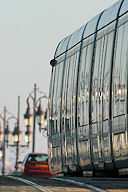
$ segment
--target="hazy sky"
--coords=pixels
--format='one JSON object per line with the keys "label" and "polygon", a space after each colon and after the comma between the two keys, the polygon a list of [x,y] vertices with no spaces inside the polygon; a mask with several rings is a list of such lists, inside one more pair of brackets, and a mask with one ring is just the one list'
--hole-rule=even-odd
{"label": "hazy sky", "polygon": [[[0,64],[1,68],[0,73],[0,113],[2,113],[4,105],[6,105],[9,111],[17,116],[17,99],[19,94],[21,97],[21,127],[25,130],[23,122],[23,115],[26,109],[26,99],[28,95],[33,89],[35,82],[40,89],[48,94],[51,69],[49,62],[53,57],[58,43],[66,36],[73,32],[79,28],[83,25],[90,19],[109,6],[118,1],[116,0],[0,0]],[[46,140],[36,147],[40,146],[39,150],[43,152],[47,150]],[[39,138],[43,141],[43,137]]]}

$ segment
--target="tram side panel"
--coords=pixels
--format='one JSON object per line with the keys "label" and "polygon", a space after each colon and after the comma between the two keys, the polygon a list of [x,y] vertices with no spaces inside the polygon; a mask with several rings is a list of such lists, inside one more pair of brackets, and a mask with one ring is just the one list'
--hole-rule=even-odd
{"label": "tram side panel", "polygon": [[[63,166],[63,172],[65,173],[69,172],[69,168],[70,170],[72,166],[72,164],[75,159],[73,159],[73,155],[72,138],[71,132],[72,120],[72,113],[71,109],[72,103],[71,105],[72,91],[72,86],[74,78],[74,55],[70,56],[69,57],[67,53],[67,55],[65,63],[65,68],[63,85],[62,96],[62,105],[61,118],[61,122],[63,137],[63,146],[62,150]],[[68,94],[68,98],[67,96]]]}
{"label": "tram side panel", "polygon": [[[127,168],[128,161],[127,158],[128,153],[127,140],[127,114],[128,110],[127,103],[128,96],[127,95],[128,77],[127,73],[128,65],[128,42],[127,33],[128,29],[127,18],[127,14],[124,14],[124,16],[120,17],[116,37],[114,53],[114,60],[112,72],[112,85],[110,83],[111,70],[114,36],[115,25],[116,21],[112,22],[102,29],[97,32],[97,35],[94,59],[91,89],[91,124],[89,127],[89,90],[90,70],[90,64],[92,60],[92,55],[93,43],[85,39],[82,48],[78,86],[77,111],[78,116],[75,117],[76,95],[76,84],[78,64],[79,50],[75,51],[75,46],[67,53],[66,62],[59,61],[57,57],[58,64],[54,67],[54,76],[51,88],[49,117],[50,119],[49,127],[50,127],[49,133],[50,133],[49,139],[50,163],[54,171],[58,172],[62,172],[64,167],[73,171],[73,166],[78,165],[84,170],[92,170],[92,165],[95,171],[104,170],[109,170]],[[77,135],[76,135],[75,118],[77,119]],[[78,155],[77,153],[77,143],[76,136],[78,137]],[[112,86],[112,92],[110,94],[110,86]],[[63,64],[65,64],[65,70],[63,70]],[[112,94],[112,102],[109,100]],[[77,154],[79,157],[79,163],[77,160]],[[111,115],[108,113],[112,113],[112,118],[110,120]],[[64,82],[62,80],[64,74]],[[110,106],[112,111],[109,110]],[[63,87],[62,91],[61,85]]]}
{"label": "tram side panel", "polygon": [[48,122],[48,133],[47,131],[48,137],[48,153],[49,159],[48,157],[49,163],[49,164],[51,172],[52,172],[54,167],[53,158],[52,145],[51,134],[52,136],[54,125],[53,127],[54,123],[52,110],[52,99],[54,86],[55,76],[55,70],[56,72],[55,68],[52,67],[51,78],[50,85],[49,94],[48,107],[48,111],[47,116],[48,114],[47,118]]}
{"label": "tram side panel", "polygon": [[[92,148],[94,169],[97,170],[103,170],[107,167],[108,169],[112,169],[112,154],[111,150],[112,144],[110,141],[111,134],[111,130],[109,126],[109,105],[110,79],[111,58],[112,52],[113,40],[114,34],[114,30],[110,31],[106,34],[102,36],[97,35],[96,48],[94,64],[94,68],[92,80],[92,93],[91,97],[92,109]],[[102,30],[98,32],[98,33],[102,33]],[[109,25],[108,28],[110,27]]]}
{"label": "tram side panel", "polygon": [[[64,127],[63,131],[64,139],[63,146],[64,144],[63,153],[63,157],[64,163],[63,165],[64,171],[71,172],[75,170],[76,169],[77,161],[76,142],[75,123],[75,104],[76,86],[77,72],[78,60],[78,56],[79,52],[75,52],[73,51],[67,53],[67,56],[65,64],[66,70],[65,70],[63,91],[62,104],[62,126]],[[68,64],[68,60],[70,61]]]}
{"label": "tram side panel", "polygon": [[62,142],[60,130],[60,117],[61,99],[60,100],[61,92],[61,88],[63,73],[63,67],[64,63],[62,59],[61,63],[58,59],[57,63],[58,62],[56,66],[53,67],[54,75],[52,85],[53,83],[53,87],[52,89],[50,98],[51,102],[50,112],[50,125],[49,127],[50,131],[49,131],[50,133],[48,137],[49,150],[50,154],[49,153],[51,167],[51,171],[54,172],[62,172],[62,157],[61,153],[62,149]]}
{"label": "tram side panel", "polygon": [[90,70],[91,56],[90,58],[91,54],[92,56],[93,44],[88,42],[86,46],[83,46],[81,55],[80,72],[78,86],[78,145],[79,155],[80,165],[83,170],[91,170],[91,157],[89,137],[89,88]]}
{"label": "tram side panel", "polygon": [[[86,152],[89,151],[89,153],[92,157],[88,158],[88,160],[92,158],[93,165],[96,170],[100,169],[104,169],[104,161],[108,166],[110,170],[112,166],[110,135],[109,123],[108,118],[109,120],[109,90],[110,90],[109,86],[111,58],[114,32],[109,30],[108,34],[105,35],[103,30],[102,35],[96,43],[95,58],[93,65],[92,85],[91,90],[92,88],[91,103],[91,118],[92,120],[90,128],[91,128],[91,134],[89,137],[89,112],[88,114],[89,108],[89,89],[90,69],[90,65],[92,58],[92,50],[94,42],[90,44],[83,43],[83,48],[82,52],[87,49],[86,57],[83,57],[85,53],[81,55],[80,72],[79,77],[78,100],[78,118],[80,118],[80,125],[78,129],[79,139],[80,162],[80,166],[85,167],[84,169],[87,170],[92,166],[90,161],[87,162],[87,158],[85,161]],[[91,140],[92,147],[90,149],[88,140]],[[103,93],[104,95],[104,101],[103,98]],[[97,32],[100,33],[102,32]],[[84,58],[84,63],[83,61]]]}
{"label": "tram side panel", "polygon": [[69,128],[69,122],[68,120],[70,119],[66,118],[66,113],[67,109],[66,107],[67,99],[66,94],[67,96],[67,87],[71,85],[68,84],[69,73],[71,65],[70,64],[70,59],[71,61],[70,57],[66,60],[65,65],[64,76],[63,83],[62,98],[61,119],[61,130],[63,134],[62,143],[63,148],[62,146],[63,165],[63,168],[62,168],[65,173],[67,170],[66,162],[68,151],[67,147],[67,143],[66,138],[67,140],[66,134],[66,130],[70,129]]}
{"label": "tram side panel", "polygon": [[127,83],[128,73],[127,68],[128,70],[128,40],[127,36],[128,30],[128,14],[123,15],[119,20],[117,31],[116,49],[115,49],[113,73],[113,80],[112,85],[113,85],[112,89],[113,95],[113,107],[112,114],[113,134],[113,148],[114,154],[115,164],[118,170],[119,169],[128,168],[128,161],[127,157],[128,153],[127,142],[127,128],[128,130],[127,123],[127,98],[128,100],[127,93],[127,89],[128,85]]}

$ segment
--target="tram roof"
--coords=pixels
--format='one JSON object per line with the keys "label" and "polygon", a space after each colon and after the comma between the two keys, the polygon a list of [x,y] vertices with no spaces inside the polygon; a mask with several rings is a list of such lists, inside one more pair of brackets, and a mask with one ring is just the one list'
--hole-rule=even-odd
{"label": "tram roof", "polygon": [[[118,11],[119,11],[120,6],[123,0],[120,0],[108,8],[106,9],[101,13],[92,18],[91,20],[73,33],[62,40],[58,45],[55,52],[54,58],[58,57],[58,56],[63,54],[66,50],[70,49],[77,44],[83,39],[81,38],[85,38],[95,33],[97,24],[99,19],[99,21],[99,22],[97,30],[99,30],[107,25],[113,21],[116,20]],[[128,11],[128,0],[124,0],[123,5],[122,3],[121,9],[119,15],[120,16],[126,12]],[[100,21],[99,18],[99,16],[100,17]]]}

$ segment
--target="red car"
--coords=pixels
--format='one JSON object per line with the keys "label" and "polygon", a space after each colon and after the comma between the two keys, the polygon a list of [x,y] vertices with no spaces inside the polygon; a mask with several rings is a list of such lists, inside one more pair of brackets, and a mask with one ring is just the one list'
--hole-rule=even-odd
{"label": "red car", "polygon": [[48,163],[48,155],[44,153],[28,153],[23,162],[23,170],[22,174],[26,176],[33,176],[48,177],[55,177],[56,175],[51,174],[50,171]]}

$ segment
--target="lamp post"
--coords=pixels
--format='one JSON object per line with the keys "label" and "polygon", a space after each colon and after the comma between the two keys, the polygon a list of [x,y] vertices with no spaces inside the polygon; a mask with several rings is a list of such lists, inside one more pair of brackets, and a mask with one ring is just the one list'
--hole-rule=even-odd
{"label": "lamp post", "polygon": [[28,104],[26,112],[24,116],[24,123],[27,128],[26,132],[25,133],[25,138],[26,142],[30,143],[32,137],[32,133],[31,128],[32,120],[33,116],[30,108],[29,100],[27,98],[27,106]]}
{"label": "lamp post", "polygon": [[[12,146],[16,147],[16,157],[15,166],[15,170],[17,173],[19,166],[18,168],[19,155],[20,147],[29,147],[29,144],[31,140],[29,139],[26,141],[27,145],[20,145],[21,140],[22,136],[22,132],[20,126],[20,96],[18,96],[18,104],[17,119],[17,124],[16,122],[14,130],[12,134],[13,135],[14,145],[9,145]],[[28,136],[28,138],[31,132],[29,130],[26,134],[25,132],[25,136]]]}
{"label": "lamp post", "polygon": [[[40,129],[41,131],[41,126],[43,123],[43,121],[45,113],[43,110],[42,106],[41,105],[41,99],[44,98],[48,99],[49,98],[45,95],[47,94],[43,92],[38,89],[36,84],[34,84],[34,91],[32,91],[29,95],[27,99],[27,108],[26,112],[24,116],[25,125],[27,128],[27,130],[29,126],[29,129],[32,124],[32,117],[33,119],[33,135],[32,148],[32,152],[35,152],[35,145],[36,137],[35,139],[36,125],[36,117],[38,116],[39,131]],[[29,99],[31,98],[33,102],[33,115],[30,108],[30,106]],[[42,94],[44,95],[38,98],[37,97],[37,92],[41,94]],[[39,100],[40,102],[39,106],[37,109],[37,104]],[[32,95],[33,92],[33,97]]]}
{"label": "lamp post", "polygon": [[18,167],[19,155],[19,149],[20,145],[19,144],[21,140],[22,132],[20,128],[20,96],[18,96],[18,105],[17,118],[17,122],[14,130],[12,134],[13,136],[14,141],[16,148],[16,160],[15,165],[16,173],[18,171]]}
{"label": "lamp post", "polygon": [[[5,175],[5,140],[6,136],[5,138],[5,133],[4,131],[4,136],[3,149],[3,164],[2,171],[2,175]],[[4,129],[5,132],[6,127],[6,106],[4,106],[4,119],[1,115],[1,119],[2,118],[4,122],[4,127],[3,125]]]}
{"label": "lamp post", "polygon": [[0,115],[0,117],[3,121],[3,132],[0,125],[0,136],[1,150],[1,155],[3,164],[2,171],[2,175],[5,175],[5,156],[6,150],[5,152],[6,148],[6,141],[8,146],[8,144],[10,133],[9,127],[6,117],[6,112],[7,114],[6,106],[4,106],[4,116]]}
{"label": "lamp post", "polygon": [[[22,132],[20,128],[20,96],[18,96],[18,108],[17,117],[16,117],[10,113],[8,112],[7,111],[6,107],[4,107],[4,116],[0,115],[0,117],[3,121],[3,132],[0,126],[0,135],[1,151],[2,152],[1,156],[3,164],[2,171],[2,175],[5,175],[6,171],[5,170],[6,167],[5,166],[6,150],[6,143],[8,148],[8,146],[11,147],[16,147],[16,154],[15,169],[17,173],[18,169],[19,153],[19,148],[22,147],[27,147],[29,146],[29,142],[28,140],[27,145],[20,145],[21,138],[22,134]],[[16,121],[15,127],[13,132],[10,131],[9,124],[9,120],[11,119],[15,119]],[[10,145],[9,143],[11,134],[12,134],[14,141],[14,145]],[[7,114],[12,115],[7,118],[6,117]],[[3,141],[2,139],[3,136]]]}

